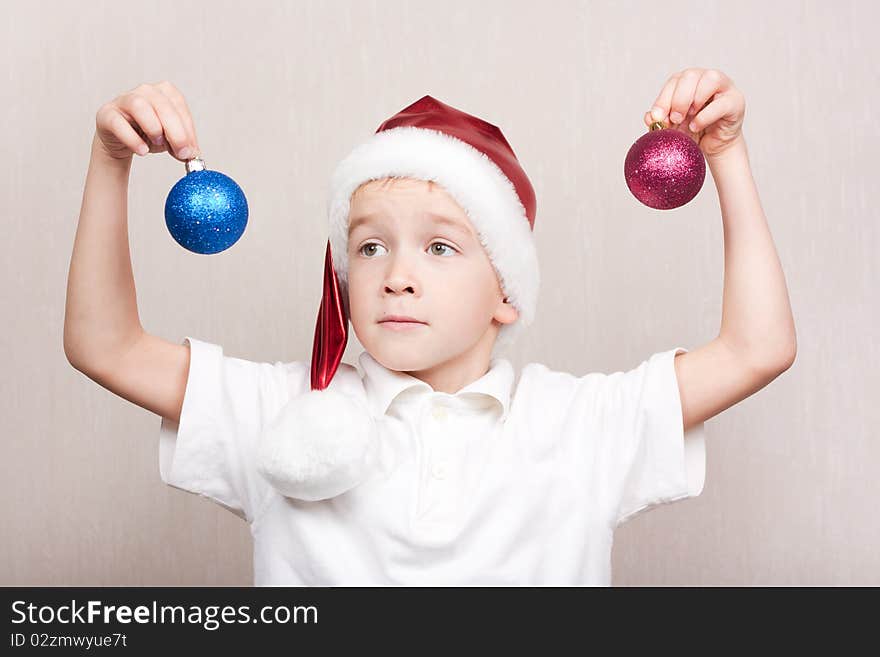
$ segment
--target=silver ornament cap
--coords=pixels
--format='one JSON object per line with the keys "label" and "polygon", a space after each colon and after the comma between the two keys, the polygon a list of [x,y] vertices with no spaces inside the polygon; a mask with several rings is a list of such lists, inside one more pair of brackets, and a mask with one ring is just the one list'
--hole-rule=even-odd
{"label": "silver ornament cap", "polygon": [[204,161],[201,157],[195,157],[186,161],[185,165],[187,173],[191,173],[195,171],[201,171],[206,169],[206,165]]}

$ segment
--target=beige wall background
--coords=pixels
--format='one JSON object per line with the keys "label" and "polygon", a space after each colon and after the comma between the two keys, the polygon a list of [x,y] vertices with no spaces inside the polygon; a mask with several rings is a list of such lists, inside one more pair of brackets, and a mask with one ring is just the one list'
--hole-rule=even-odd
{"label": "beige wall background", "polygon": [[[250,223],[236,246],[216,256],[195,256],[174,243],[164,224],[164,200],[185,169],[166,153],[134,159],[129,198],[130,243],[141,318],[147,331],[175,342],[188,335],[223,345],[228,355],[260,361],[308,360],[319,300],[326,233],[324,193],[333,166],[386,118],[427,93],[500,126],[534,183],[539,203],[535,230],[542,270],[539,319],[508,355],[518,370],[533,360],[577,374],[630,369],[653,353],[680,345],[692,349],[717,336],[722,303],[723,233],[717,193],[710,173],[694,201],[672,212],[654,211],[638,203],[625,186],[622,162],[631,144],[647,129],[641,120],[669,75],[688,66],[721,69],[744,91],[747,106],[744,131],[760,196],[785,270],[799,336],[795,365],[765,389],[707,422],[707,481],[701,497],[653,509],[618,529],[613,557],[614,585],[879,585],[880,568],[877,305],[877,203],[878,8],[871,2],[648,2],[498,1],[82,2],[4,1],[0,45],[5,77],[0,89],[5,130],[1,168],[3,333],[0,384],[3,454],[0,460],[0,585],[251,585],[251,537],[246,523],[210,501],[163,485],[158,472],[159,417],[103,389],[67,364],[62,344],[66,281],[97,110],[101,104],[143,82],[173,81],[189,101],[207,165],[233,177],[248,194]],[[362,348],[353,333],[344,361],[354,363]]]}

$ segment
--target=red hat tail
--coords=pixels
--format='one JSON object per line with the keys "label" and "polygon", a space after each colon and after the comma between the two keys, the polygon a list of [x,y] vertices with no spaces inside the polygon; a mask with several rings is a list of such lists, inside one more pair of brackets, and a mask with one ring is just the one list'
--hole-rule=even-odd
{"label": "red hat tail", "polygon": [[328,386],[338,368],[347,344],[348,330],[348,320],[342,303],[339,285],[332,259],[330,241],[328,240],[325,256],[323,294],[316,324],[311,363],[311,390],[323,390]]}

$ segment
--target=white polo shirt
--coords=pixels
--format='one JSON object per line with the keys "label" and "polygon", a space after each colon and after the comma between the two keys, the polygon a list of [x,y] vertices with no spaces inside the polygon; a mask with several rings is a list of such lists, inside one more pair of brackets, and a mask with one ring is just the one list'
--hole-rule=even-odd
{"label": "white polo shirt", "polygon": [[358,368],[342,362],[331,385],[361,385],[381,432],[381,458],[373,476],[335,498],[311,502],[288,498],[275,490],[255,469],[255,448],[261,431],[291,398],[309,390],[310,368],[308,361],[261,363],[225,356],[220,346],[187,337],[192,352],[180,423],[162,419],[159,441],[160,476],[166,484],[212,499],[248,522],[254,539],[254,585],[390,585],[610,585],[612,537],[616,526],[648,508],[701,494],[705,473],[705,440],[703,423],[685,433],[673,358],[684,347],[656,353],[631,370],[578,376],[529,362],[517,382],[508,359],[492,359],[488,373],[453,395],[437,391],[410,375],[389,370],[362,351]]}

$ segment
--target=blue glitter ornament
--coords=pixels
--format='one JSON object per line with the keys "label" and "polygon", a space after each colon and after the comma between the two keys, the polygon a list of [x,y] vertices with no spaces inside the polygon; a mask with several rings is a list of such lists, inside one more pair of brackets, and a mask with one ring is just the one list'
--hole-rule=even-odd
{"label": "blue glitter ornament", "polygon": [[169,192],[165,205],[165,218],[167,228],[176,241],[189,251],[200,254],[213,254],[223,251],[233,245],[244,232],[248,217],[248,205],[243,191],[231,178],[219,172],[206,169],[204,161],[197,157],[186,161],[187,175],[180,179]]}

